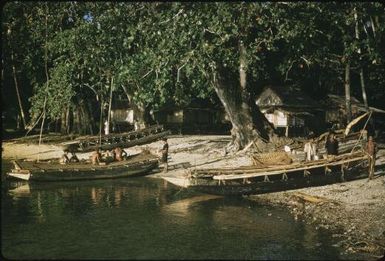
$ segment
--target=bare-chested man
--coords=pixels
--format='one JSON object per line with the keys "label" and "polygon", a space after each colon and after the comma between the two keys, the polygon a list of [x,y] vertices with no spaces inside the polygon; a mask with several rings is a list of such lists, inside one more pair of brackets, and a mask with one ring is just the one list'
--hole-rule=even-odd
{"label": "bare-chested man", "polygon": [[101,162],[101,154],[99,148],[97,148],[96,151],[95,150],[91,156],[91,160],[92,164],[96,165],[100,163],[98,162]]}
{"label": "bare-chested man", "polygon": [[369,180],[372,179],[373,179],[375,169],[375,165],[377,149],[377,145],[374,141],[372,136],[369,136],[368,142],[367,143],[366,150],[369,155]]}
{"label": "bare-chested man", "polygon": [[118,147],[117,148],[116,147],[114,151],[115,153],[115,160],[118,161],[122,161],[126,156],[127,158],[127,155],[126,150],[125,152],[122,148]]}
{"label": "bare-chested man", "polygon": [[64,151],[64,153],[60,159],[59,162],[61,164],[67,164],[69,161],[68,155],[68,151]]}

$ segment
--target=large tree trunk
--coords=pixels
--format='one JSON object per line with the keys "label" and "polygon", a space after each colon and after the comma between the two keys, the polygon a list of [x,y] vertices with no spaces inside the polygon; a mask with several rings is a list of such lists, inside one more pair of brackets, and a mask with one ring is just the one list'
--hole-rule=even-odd
{"label": "large tree trunk", "polygon": [[89,134],[93,135],[92,117],[90,111],[88,107],[88,101],[83,99],[82,99],[79,104],[81,115],[81,122],[82,120],[81,129],[81,133],[79,134]]}
{"label": "large tree trunk", "polygon": [[254,142],[259,151],[264,151],[270,148],[269,144],[275,136],[273,127],[267,120],[256,105],[253,99],[251,99],[250,94],[246,87],[246,74],[245,70],[246,66],[245,55],[245,50],[242,44],[240,46],[240,66],[239,70],[240,74],[240,80],[238,84],[226,77],[229,75],[224,68],[217,67],[214,73],[214,77],[212,82],[215,90],[232,124],[232,128],[231,133],[232,137],[232,141],[229,145],[230,151],[237,151],[243,149],[251,143]]}
{"label": "large tree trunk", "polygon": [[[360,56],[359,58],[360,62],[360,73],[359,71],[361,87],[363,101],[366,109],[367,111],[369,110],[366,92],[364,76],[362,61],[362,58],[361,49],[359,46],[358,51],[358,52]],[[358,20],[358,16],[356,8],[354,8],[355,29],[355,36],[358,42],[360,41],[359,28]]]}
{"label": "large tree trunk", "polygon": [[134,113],[134,116],[135,130],[142,129],[148,127],[150,124],[151,126],[152,119],[151,121],[150,109],[144,105],[143,104],[139,104],[131,103]]}
{"label": "large tree trunk", "polygon": [[135,130],[142,129],[148,127],[151,123],[150,109],[146,106],[142,104],[138,104],[134,102],[133,97],[133,96],[126,87],[123,86],[123,89],[129,102],[130,106],[133,110],[134,119],[134,124]]}

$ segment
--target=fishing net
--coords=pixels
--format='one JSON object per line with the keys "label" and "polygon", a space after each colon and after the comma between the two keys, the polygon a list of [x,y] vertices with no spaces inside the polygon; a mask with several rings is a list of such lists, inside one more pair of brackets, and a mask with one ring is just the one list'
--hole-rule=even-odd
{"label": "fishing net", "polygon": [[265,153],[253,154],[252,157],[253,162],[255,166],[263,166],[278,165],[282,165],[291,164],[293,161],[291,157],[285,152],[268,152],[270,153]]}

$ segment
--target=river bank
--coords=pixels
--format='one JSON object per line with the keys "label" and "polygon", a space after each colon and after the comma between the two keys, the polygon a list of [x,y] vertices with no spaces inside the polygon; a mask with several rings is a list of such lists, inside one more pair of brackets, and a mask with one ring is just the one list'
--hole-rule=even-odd
{"label": "river bank", "polygon": [[[338,246],[342,248],[348,253],[368,253],[374,258],[383,256],[385,249],[385,177],[382,171],[377,171],[374,179],[370,181],[365,179],[325,186],[301,189],[283,192],[249,196],[247,198],[261,204],[285,206],[289,208],[295,220],[303,220],[319,228],[329,229],[339,241]],[[169,141],[169,171],[166,176],[178,176],[184,174],[185,168],[194,167],[232,167],[252,164],[251,159],[246,154],[232,155],[225,155],[224,150],[225,145],[230,141],[230,136],[170,136]],[[13,140],[2,144],[3,150],[2,159],[25,159],[29,160],[59,158],[62,152],[58,146],[49,143],[40,145],[33,143],[23,143]],[[147,145],[125,149],[129,153],[137,153],[146,148],[157,155],[162,146],[162,142],[158,141]],[[378,154],[377,165],[385,165],[385,150],[381,149]],[[161,178],[164,174],[158,171],[148,177]],[[78,158],[88,158],[90,153],[78,154]]]}

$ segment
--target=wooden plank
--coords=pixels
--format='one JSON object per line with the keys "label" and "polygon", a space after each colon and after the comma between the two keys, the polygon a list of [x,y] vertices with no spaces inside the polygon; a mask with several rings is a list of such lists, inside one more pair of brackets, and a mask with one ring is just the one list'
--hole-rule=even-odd
{"label": "wooden plank", "polygon": [[301,199],[302,200],[312,203],[319,203],[329,201],[329,199],[323,197],[315,196],[310,195],[302,192],[296,192],[292,194],[294,195],[293,196]]}

